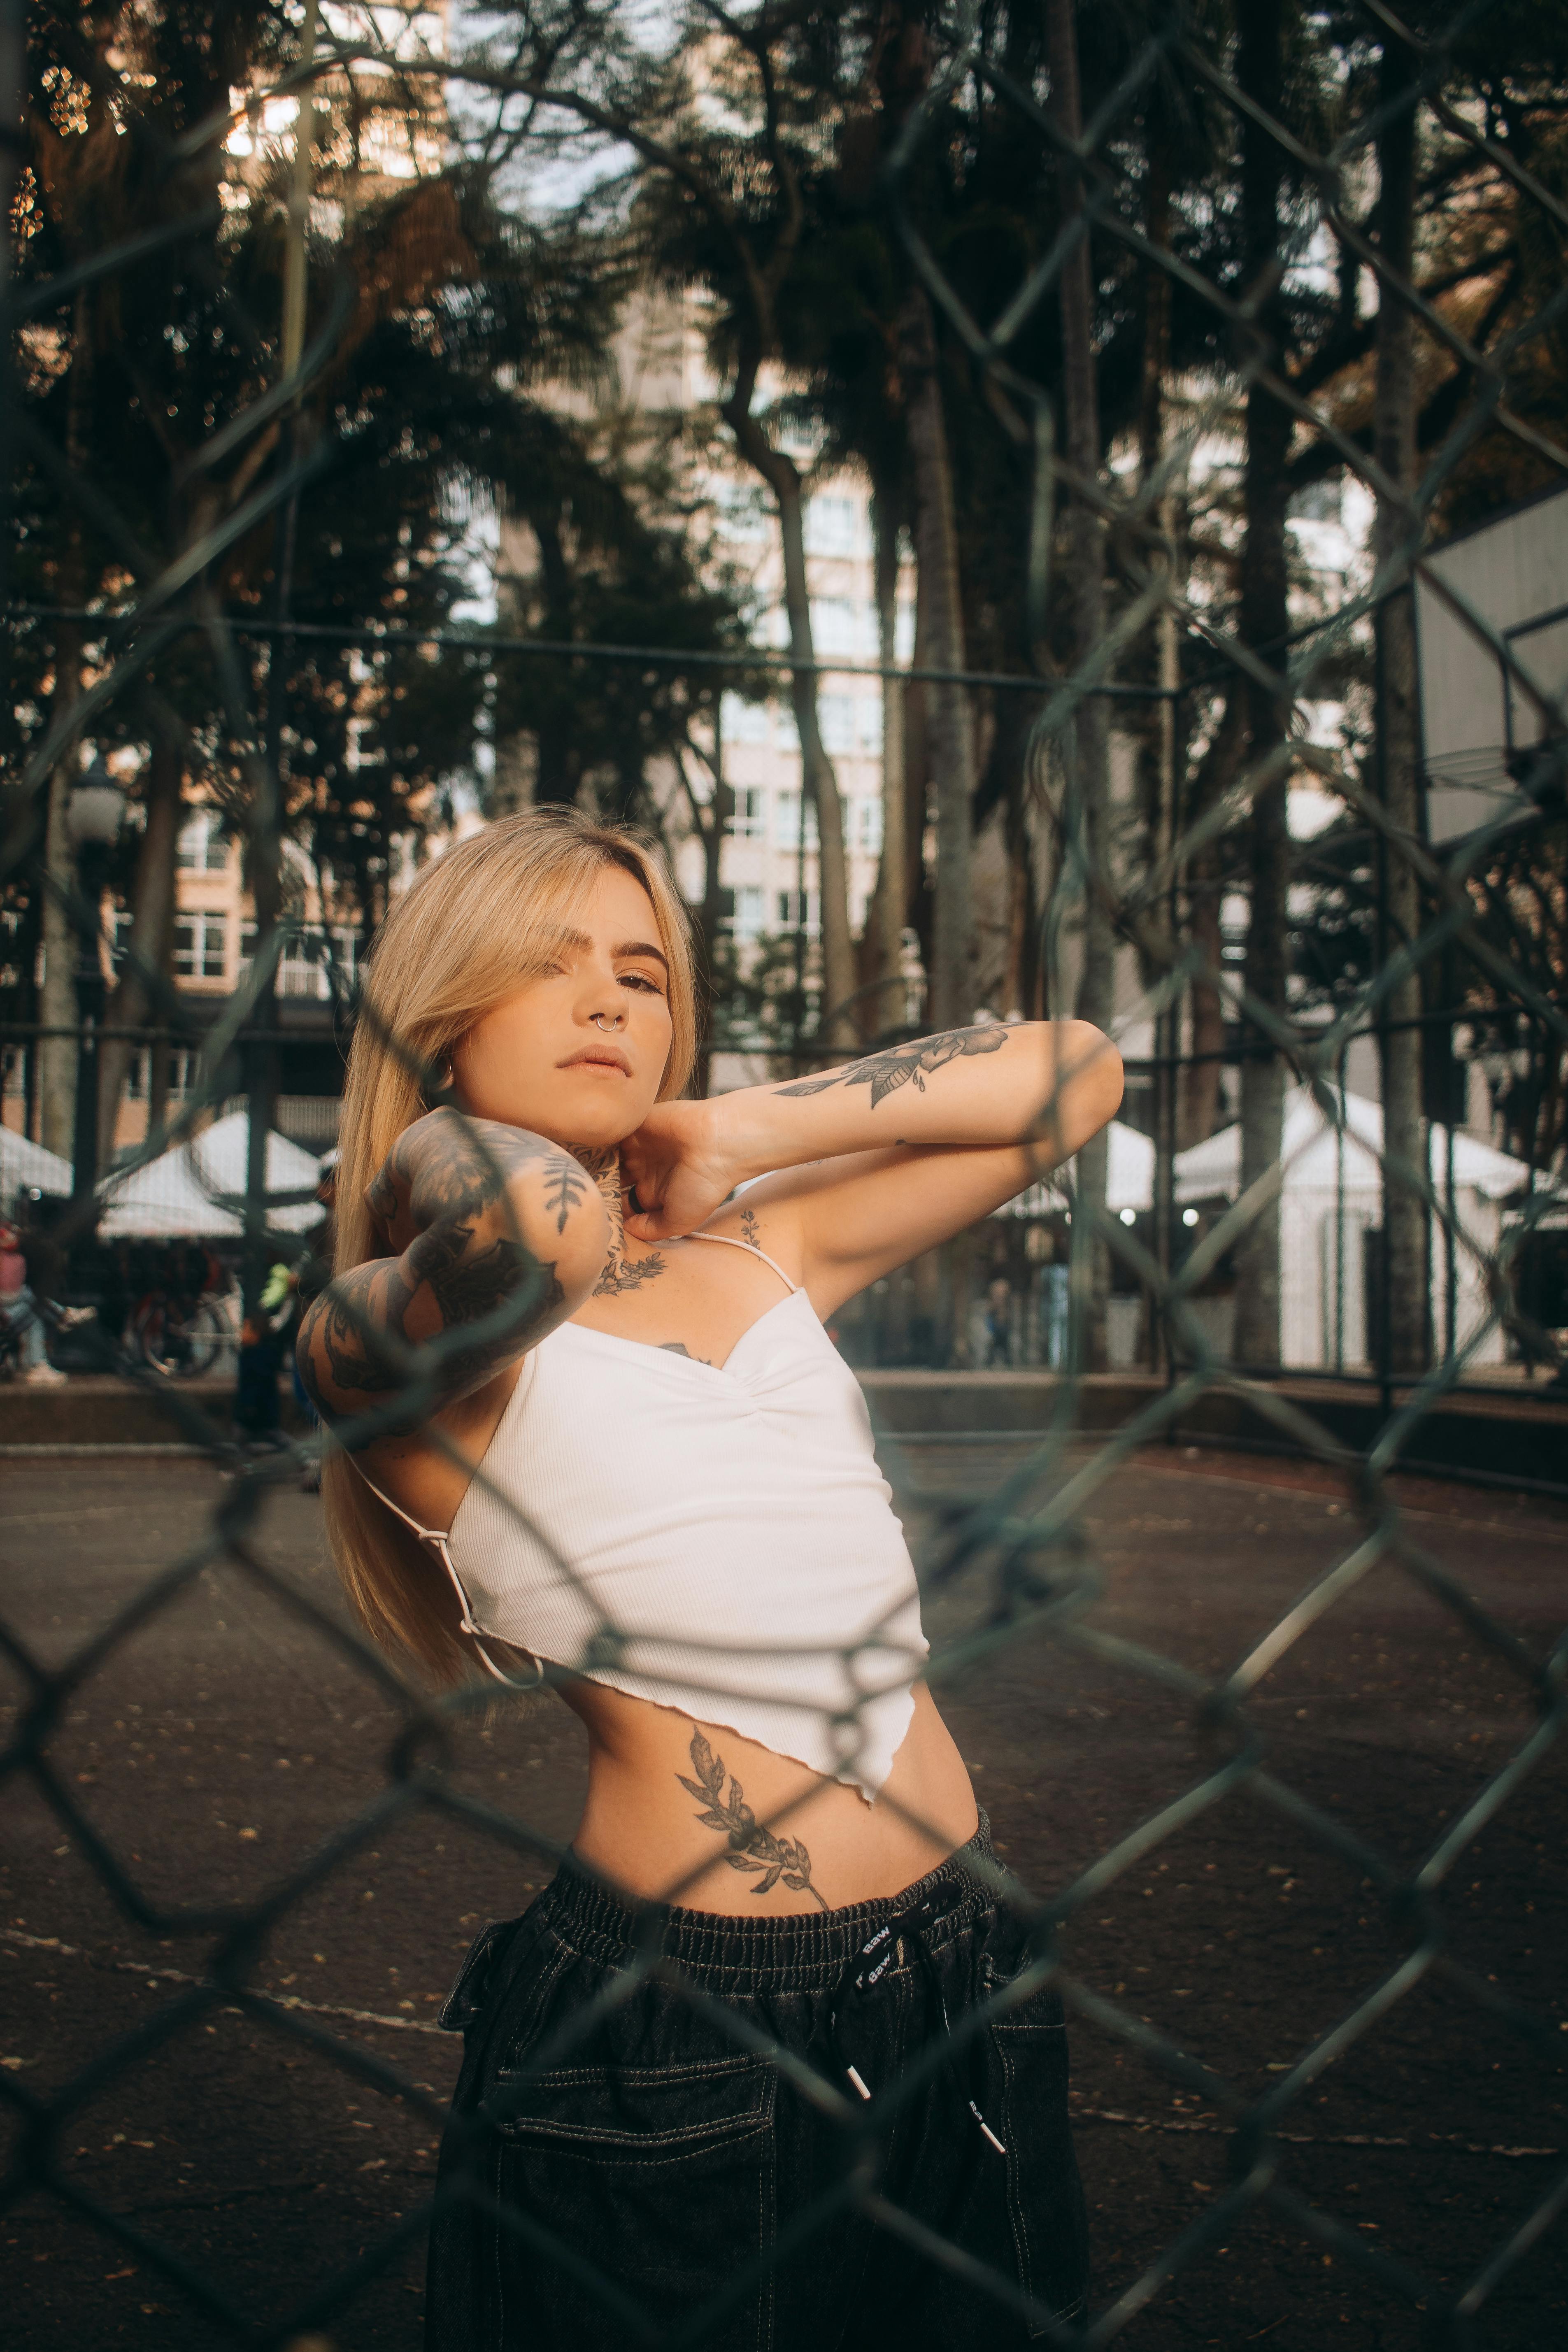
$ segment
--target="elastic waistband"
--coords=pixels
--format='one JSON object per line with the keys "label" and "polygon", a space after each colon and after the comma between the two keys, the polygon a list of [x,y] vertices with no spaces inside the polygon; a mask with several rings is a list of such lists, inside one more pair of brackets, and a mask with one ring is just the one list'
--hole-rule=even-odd
{"label": "elastic waistband", "polygon": [[924,1940],[936,1950],[994,1907],[998,1895],[989,1820],[982,1808],[976,1834],[924,1877],[895,1895],[826,1912],[773,1917],[734,1916],[654,1904],[635,1906],[607,1887],[569,1852],[553,1881],[530,1914],[584,1957],[609,1965],[624,1965],[652,1950],[692,1975],[732,1994],[746,1990],[745,1979],[777,1992],[830,1987],[876,1928],[931,1897],[938,1914]]}

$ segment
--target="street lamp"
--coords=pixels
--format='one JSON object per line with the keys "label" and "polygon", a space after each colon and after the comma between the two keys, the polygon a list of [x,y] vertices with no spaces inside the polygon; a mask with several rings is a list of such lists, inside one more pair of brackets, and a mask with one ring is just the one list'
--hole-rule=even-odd
{"label": "street lamp", "polygon": [[79,1014],[72,1192],[79,1208],[91,1204],[98,1171],[100,1045],[108,991],[101,960],[99,916],[108,876],[109,863],[126,807],[126,796],[100,758],[70,791],[66,808],[67,831],[76,855],[79,893],[91,921],[79,929],[75,981]]}

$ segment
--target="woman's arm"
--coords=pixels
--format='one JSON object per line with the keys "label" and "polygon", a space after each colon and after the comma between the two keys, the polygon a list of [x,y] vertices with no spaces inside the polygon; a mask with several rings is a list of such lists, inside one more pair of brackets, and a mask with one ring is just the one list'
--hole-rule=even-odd
{"label": "woman's arm", "polygon": [[1079,1150],[1114,1114],[1122,1094],[1122,1062],[1113,1044],[1087,1024],[1070,1021],[961,1029],[891,1047],[813,1077],[736,1091],[702,1105],[664,1105],[622,1150],[623,1168],[637,1188],[637,1213],[627,1216],[627,1229],[645,1242],[696,1229],[738,1184],[772,1171],[748,1200],[794,1219],[805,1280],[822,1309],[992,1210]]}
{"label": "woman's arm", "polygon": [[1115,1113],[1122,1094],[1121,1058],[1109,1040],[1087,1023],[1068,1022],[988,1025],[952,1031],[890,1047],[811,1077],[722,1095],[711,1106],[725,1137],[727,1157],[744,1167],[744,1178],[823,1158],[894,1146],[1026,1147],[1032,1155],[1028,1180],[1069,1156]]}
{"label": "woman's arm", "polygon": [[404,1131],[369,1191],[368,1203],[387,1237],[388,1255],[368,1260],[331,1284],[305,1313],[296,1346],[302,1381],[326,1421],[335,1424],[363,1414],[370,1421],[360,1442],[419,1425],[494,1377],[580,1307],[599,1276],[610,1237],[608,1215],[590,1171],[573,1154],[531,1132],[442,1108]]}

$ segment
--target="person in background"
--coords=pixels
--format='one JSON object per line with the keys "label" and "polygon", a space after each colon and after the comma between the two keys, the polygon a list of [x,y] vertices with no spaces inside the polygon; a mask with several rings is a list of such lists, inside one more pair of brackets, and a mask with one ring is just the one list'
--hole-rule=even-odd
{"label": "person in background", "polygon": [[28,1265],[23,1251],[22,1237],[14,1223],[0,1223],[0,1310],[17,1337],[24,1380],[30,1385],[51,1386],[63,1385],[67,1376],[47,1362],[43,1327],[37,1309],[35,1293],[28,1280]]}
{"label": "person in background", "polygon": [[[305,1255],[293,1273],[296,1317],[293,1336],[297,1338],[300,1319],[330,1281],[335,1244],[334,1211],[338,1151],[333,1149],[320,1160],[317,1196],[325,1214]],[[292,1358],[292,1377],[295,1398],[308,1432],[318,1439],[321,1423],[301,1376],[297,1352]],[[321,1484],[320,1451],[316,1451],[308,1462],[300,1478],[301,1492],[320,1494]]]}
{"label": "person in background", "polygon": [[1012,1310],[1012,1288],[1005,1275],[999,1275],[989,1283],[986,1297],[985,1328],[986,1344],[985,1367],[1006,1366],[1011,1362]]}

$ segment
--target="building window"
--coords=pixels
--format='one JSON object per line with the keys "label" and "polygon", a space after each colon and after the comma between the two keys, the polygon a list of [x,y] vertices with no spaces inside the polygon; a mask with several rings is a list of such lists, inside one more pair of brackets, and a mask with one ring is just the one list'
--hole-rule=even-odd
{"label": "building window", "polygon": [[839,756],[852,753],[856,750],[854,698],[846,694],[820,694],[818,700],[819,728],[824,747],[831,755]]}
{"label": "building window", "polygon": [[770,701],[755,702],[747,700],[733,693],[726,693],[721,708],[721,729],[724,742],[773,743],[778,724],[776,706]]}
{"label": "building window", "polygon": [[861,551],[860,518],[855,500],[846,496],[826,495],[814,498],[808,502],[805,520],[805,551],[808,554],[824,557],[854,557]]}
{"label": "building window", "polygon": [[735,838],[758,839],[763,837],[765,820],[765,794],[762,787],[742,787],[735,789],[734,809],[727,829]]}
{"label": "building window", "polygon": [[[798,790],[776,792],[773,803],[773,843],[776,847],[799,850],[802,796]],[[815,849],[819,843],[816,804],[807,803],[805,814],[805,844],[808,849]]]}
{"label": "building window", "polygon": [[229,852],[218,812],[211,808],[201,808],[195,813],[181,830],[177,839],[176,864],[180,870],[208,874],[221,874],[226,870]]}
{"label": "building window", "polygon": [[226,919],[220,914],[198,914],[180,918],[174,928],[174,970],[177,976],[189,980],[223,980],[226,976]]}
{"label": "building window", "polygon": [[[781,929],[790,931],[801,929],[802,894],[796,890],[785,889],[778,892],[778,919]],[[804,895],[805,930],[809,935],[815,935],[819,929],[820,912],[820,898],[817,889],[808,889]]]}
{"label": "building window", "polygon": [[854,656],[860,649],[859,608],[848,600],[840,598],[813,599],[810,610],[814,649],[819,656]]}
{"label": "building window", "polygon": [[850,803],[850,835],[852,845],[857,851],[872,856],[880,854],[883,838],[883,804],[879,796],[857,796]]}
{"label": "building window", "polygon": [[765,915],[765,893],[760,886],[741,886],[734,891],[734,910],[728,926],[737,939],[754,940],[763,932]]}
{"label": "building window", "polygon": [[199,1084],[199,1056],[195,1048],[172,1048],[169,1055],[169,1097],[171,1100],[182,1100],[196,1090]]}

